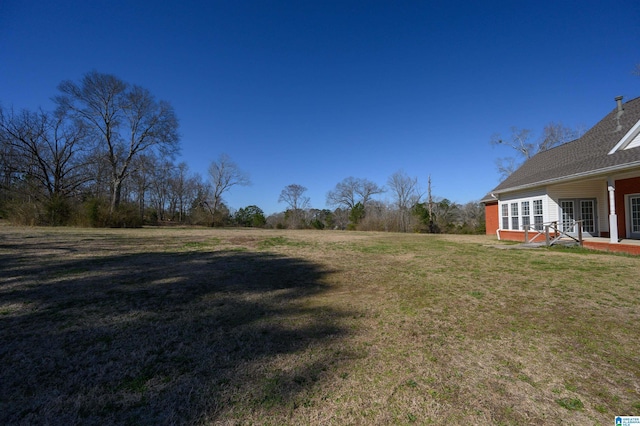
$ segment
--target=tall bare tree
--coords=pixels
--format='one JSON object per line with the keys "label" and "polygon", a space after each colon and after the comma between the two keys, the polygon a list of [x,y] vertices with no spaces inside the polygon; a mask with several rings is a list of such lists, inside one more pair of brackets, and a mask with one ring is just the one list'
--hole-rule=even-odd
{"label": "tall bare tree", "polygon": [[189,174],[188,164],[181,162],[177,167],[176,172],[170,181],[171,191],[174,198],[177,210],[177,217],[179,222],[183,222],[185,219],[187,208],[196,196],[197,188],[197,182],[198,178]]}
{"label": "tall bare tree", "polygon": [[544,127],[541,135],[538,139],[534,139],[531,129],[521,129],[515,126],[511,127],[511,134],[509,138],[504,138],[498,133],[492,135],[490,142],[492,146],[501,145],[508,146],[517,152],[516,157],[505,157],[497,159],[496,163],[501,179],[506,178],[518,168],[520,164],[540,152],[548,150],[580,137],[581,131],[578,129],[573,129],[556,122],[551,122]]}
{"label": "tall bare tree", "polygon": [[59,224],[65,220],[59,216],[61,208],[66,209],[66,199],[77,194],[81,187],[92,178],[85,171],[87,156],[87,136],[83,126],[71,121],[62,113],[52,114],[41,110],[36,112],[25,110],[18,113],[0,110],[0,138],[4,141],[3,154],[6,154],[6,161],[12,161],[9,170],[36,185],[31,187],[29,195],[46,202],[49,216],[48,223]]}
{"label": "tall bare tree", "polygon": [[132,163],[132,170],[130,176],[132,190],[135,194],[137,200],[140,217],[142,219],[144,218],[145,210],[147,199],[146,200],[147,195],[151,189],[154,180],[153,173],[157,166],[158,160],[154,155],[141,154],[134,159]]}
{"label": "tall bare tree", "polygon": [[86,74],[79,83],[64,81],[57,87],[62,94],[55,97],[59,111],[67,112],[84,123],[93,134],[100,150],[104,152],[110,166],[111,187],[110,192],[110,214],[120,205],[122,182],[129,176],[132,160],[138,155],[145,152],[157,151],[166,157],[177,153],[179,137],[177,132],[178,121],[171,105],[165,101],[157,101],[149,91],[139,86],[131,86],[115,76],[92,71]]}
{"label": "tall bare tree", "polygon": [[303,195],[307,190],[307,188],[301,185],[297,184],[289,184],[282,190],[278,200],[278,202],[284,202],[288,205],[291,210],[298,210],[303,209],[308,207],[309,203],[309,198]]}
{"label": "tall bare tree", "polygon": [[409,229],[411,214],[410,210],[412,206],[420,201],[421,195],[419,190],[417,178],[408,176],[405,171],[399,170],[389,177],[387,184],[391,193],[393,194],[395,204],[398,210],[398,220],[399,230],[406,233]]}
{"label": "tall bare tree", "polygon": [[222,198],[223,194],[229,191],[233,186],[246,186],[252,184],[248,174],[240,169],[238,165],[226,154],[221,154],[217,160],[212,162],[209,168],[209,175],[212,187],[212,203],[205,204],[214,218],[222,203]]}
{"label": "tall bare tree", "polygon": [[300,227],[304,217],[304,210],[309,207],[309,197],[304,196],[304,192],[306,192],[307,188],[298,184],[290,184],[283,189],[279,197],[278,202],[285,202],[289,207],[289,214],[290,222],[292,227]]}
{"label": "tall bare tree", "polygon": [[366,179],[350,177],[347,177],[337,184],[336,187],[327,194],[327,204],[340,207],[346,208],[350,210],[354,208],[357,203],[361,203],[366,208],[373,195],[384,193],[384,189],[380,187],[376,184]]}

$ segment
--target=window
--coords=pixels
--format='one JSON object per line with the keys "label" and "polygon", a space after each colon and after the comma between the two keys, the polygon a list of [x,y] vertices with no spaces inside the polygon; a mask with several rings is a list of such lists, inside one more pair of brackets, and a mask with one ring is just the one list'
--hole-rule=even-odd
{"label": "window", "polygon": [[530,224],[530,202],[528,201],[524,201],[521,203],[522,215],[522,223],[523,229],[527,228]]}
{"label": "window", "polygon": [[513,202],[509,202],[501,203],[501,229],[506,230],[524,230],[526,226],[531,230],[535,230],[540,231],[544,229],[543,220],[543,199],[533,199],[523,198]]}
{"label": "window", "polygon": [[508,230],[509,228],[509,221],[508,204],[503,204],[502,207],[502,229]]}
{"label": "window", "polygon": [[534,222],[534,226],[536,230],[542,230],[543,228],[543,205],[542,200],[533,200],[533,208]]}
{"label": "window", "polygon": [[511,203],[511,219],[512,229],[515,230],[519,229],[519,220],[518,203]]}

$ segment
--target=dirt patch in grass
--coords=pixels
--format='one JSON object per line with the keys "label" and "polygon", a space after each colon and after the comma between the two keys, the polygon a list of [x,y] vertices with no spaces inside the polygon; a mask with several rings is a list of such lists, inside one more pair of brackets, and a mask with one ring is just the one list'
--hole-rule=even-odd
{"label": "dirt patch in grass", "polygon": [[493,240],[483,236],[448,236],[310,231],[187,229],[105,230],[0,227],[0,423],[180,424],[610,424],[614,416],[637,414],[640,408],[639,259],[618,256],[551,251],[503,251],[486,247]]}

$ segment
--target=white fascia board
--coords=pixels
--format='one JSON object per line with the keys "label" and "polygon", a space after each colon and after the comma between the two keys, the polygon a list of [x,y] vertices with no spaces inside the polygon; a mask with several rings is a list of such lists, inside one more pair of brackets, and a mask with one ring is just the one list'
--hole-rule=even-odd
{"label": "white fascia board", "polygon": [[558,178],[550,179],[529,184],[522,185],[505,189],[500,191],[491,191],[495,194],[500,194],[523,190],[553,184],[571,181],[589,177],[595,177],[608,174],[614,172],[624,171],[628,169],[632,169],[636,167],[640,167],[640,161],[629,163],[623,165],[613,166],[601,169],[585,172],[575,174]]}
{"label": "white fascia board", "polygon": [[625,149],[630,142],[640,133],[640,119],[622,138],[611,150],[607,155],[610,155],[621,149]]}

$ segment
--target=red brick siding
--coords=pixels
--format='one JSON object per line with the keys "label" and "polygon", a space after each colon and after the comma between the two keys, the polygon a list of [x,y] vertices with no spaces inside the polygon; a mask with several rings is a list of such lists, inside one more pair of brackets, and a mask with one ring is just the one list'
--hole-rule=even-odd
{"label": "red brick siding", "polygon": [[626,219],[625,196],[629,194],[640,193],[640,177],[617,180],[615,184],[616,211],[618,224],[618,234],[619,238],[627,238],[626,233]]}
{"label": "red brick siding", "polygon": [[633,255],[640,255],[640,246],[636,245],[615,244],[611,244],[604,242],[597,242],[586,239],[583,242],[583,246],[590,249],[597,250],[613,252],[625,253]]}
{"label": "red brick siding", "polygon": [[496,235],[496,230],[499,229],[499,219],[500,221],[499,214],[498,203],[485,204],[485,215],[486,231],[486,235]]}
{"label": "red brick siding", "polygon": [[[525,242],[525,231],[505,230],[501,230],[499,233],[501,240],[516,241],[521,242]],[[528,235],[529,241],[527,242],[545,242],[546,238],[544,233],[537,235],[537,231],[529,231]],[[550,237],[555,238],[556,234],[552,232]]]}

